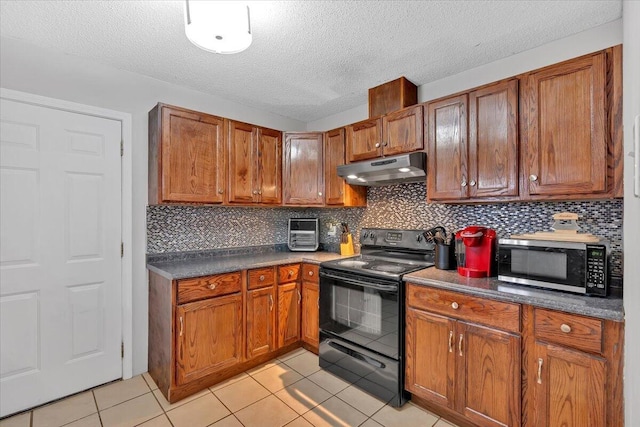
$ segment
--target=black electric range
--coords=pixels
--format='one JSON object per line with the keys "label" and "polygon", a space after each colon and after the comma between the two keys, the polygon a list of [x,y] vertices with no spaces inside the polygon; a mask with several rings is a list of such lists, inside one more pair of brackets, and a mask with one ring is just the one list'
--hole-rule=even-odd
{"label": "black electric range", "polygon": [[402,278],[404,274],[433,266],[434,254],[434,245],[423,237],[424,230],[377,229],[365,228],[360,231],[361,255],[320,263],[320,367],[337,375],[394,406],[401,406],[407,399],[407,394],[404,390],[404,289]]}

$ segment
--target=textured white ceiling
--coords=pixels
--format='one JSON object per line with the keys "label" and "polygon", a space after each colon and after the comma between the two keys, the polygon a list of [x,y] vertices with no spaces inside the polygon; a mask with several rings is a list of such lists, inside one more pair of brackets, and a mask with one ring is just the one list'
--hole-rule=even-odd
{"label": "textured white ceiling", "polygon": [[245,52],[233,55],[217,55],[200,50],[188,41],[184,33],[183,1],[2,1],[0,5],[0,32],[2,36],[15,38],[170,82],[305,122],[312,121],[367,103],[367,89],[403,75],[416,84],[421,85],[517,53],[616,19],[621,16],[621,0],[603,1],[294,1],[250,1],[253,43]]}

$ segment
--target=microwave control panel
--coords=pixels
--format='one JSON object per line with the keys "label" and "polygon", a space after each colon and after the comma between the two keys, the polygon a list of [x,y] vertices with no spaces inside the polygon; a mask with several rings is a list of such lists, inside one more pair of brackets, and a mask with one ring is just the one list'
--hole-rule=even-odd
{"label": "microwave control panel", "polygon": [[601,294],[606,295],[607,268],[606,247],[602,245],[587,245],[586,252],[587,289],[590,294]]}

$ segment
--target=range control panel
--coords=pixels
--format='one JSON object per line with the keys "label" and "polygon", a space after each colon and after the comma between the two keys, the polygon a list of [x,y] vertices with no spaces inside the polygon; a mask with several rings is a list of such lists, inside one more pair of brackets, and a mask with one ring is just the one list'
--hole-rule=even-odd
{"label": "range control panel", "polygon": [[586,250],[586,281],[587,291],[589,294],[606,295],[607,289],[607,262],[606,247],[603,245],[587,245]]}
{"label": "range control panel", "polygon": [[393,247],[409,249],[428,250],[433,250],[436,245],[426,240],[423,234],[425,230],[407,230],[389,229],[367,228],[362,228],[360,235],[360,242],[362,246],[370,246]]}

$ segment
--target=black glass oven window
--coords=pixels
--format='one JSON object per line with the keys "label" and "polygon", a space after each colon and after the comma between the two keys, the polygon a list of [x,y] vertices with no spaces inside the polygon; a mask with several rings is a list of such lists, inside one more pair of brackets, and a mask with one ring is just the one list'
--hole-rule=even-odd
{"label": "black glass oven window", "polygon": [[567,278],[567,254],[563,252],[551,252],[511,249],[511,271],[514,273],[519,273],[533,276],[542,275],[545,277],[566,280]]}

